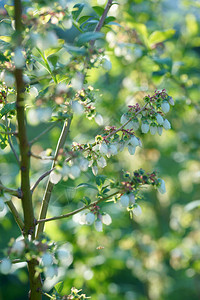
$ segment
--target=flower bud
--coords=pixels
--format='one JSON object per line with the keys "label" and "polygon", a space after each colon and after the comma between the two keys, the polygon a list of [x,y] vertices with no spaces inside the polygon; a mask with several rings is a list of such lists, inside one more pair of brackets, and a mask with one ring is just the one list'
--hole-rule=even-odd
{"label": "flower bud", "polygon": [[127,194],[125,194],[120,197],[120,202],[122,207],[128,207],[129,203],[129,198]]}
{"label": "flower bud", "polygon": [[31,96],[32,97],[34,98],[38,96],[38,92],[37,88],[33,86],[33,87],[30,88],[29,93]]}
{"label": "flower bud", "polygon": [[163,125],[163,127],[167,130],[171,129],[171,125],[169,121],[166,119],[165,118]]}
{"label": "flower bud", "polygon": [[15,50],[14,54],[14,58],[13,60],[16,68],[19,69],[23,68],[24,64],[25,64],[25,60],[24,56],[22,52],[22,48],[18,47]]}
{"label": "flower bud", "polygon": [[130,154],[130,155],[134,155],[135,153],[136,148],[133,146],[129,144],[128,146],[128,150]]}
{"label": "flower bud", "polygon": [[11,263],[10,259],[6,258],[3,258],[0,265],[0,271],[1,273],[6,275],[7,274],[10,272],[12,264]]}
{"label": "flower bud", "polygon": [[103,224],[108,225],[110,225],[112,222],[112,220],[109,214],[105,213],[107,214],[102,215],[102,220]]}
{"label": "flower bud", "polygon": [[153,135],[155,135],[157,131],[157,126],[150,125],[150,133]]}
{"label": "flower bud", "polygon": [[139,123],[137,119],[134,119],[131,121],[133,130],[136,131],[139,127]]}
{"label": "flower bud", "polygon": [[86,224],[89,225],[93,224],[95,220],[95,214],[91,212],[90,212],[86,214],[86,218],[85,221],[86,219]]}
{"label": "flower bud", "polygon": [[80,115],[82,114],[84,110],[82,105],[77,101],[72,101],[72,109],[75,114]]}
{"label": "flower bud", "polygon": [[141,128],[142,133],[147,133],[149,130],[149,124],[147,123],[142,123]]}
{"label": "flower bud", "polygon": [[164,101],[163,101],[161,105],[162,110],[164,113],[168,113],[170,109],[170,106],[168,102]]}
{"label": "flower bud", "polygon": [[101,157],[101,158],[97,160],[97,163],[99,167],[103,168],[107,165],[106,161],[104,157]]}
{"label": "flower bud", "polygon": [[99,149],[100,153],[103,155],[107,155],[108,153],[108,147],[104,141],[100,146]]}
{"label": "flower bud", "polygon": [[110,60],[106,58],[105,57],[102,61],[102,66],[106,71],[110,71],[112,68],[112,64]]}
{"label": "flower bud", "polygon": [[42,262],[45,267],[46,267],[50,266],[53,262],[53,258],[51,254],[46,252],[46,254],[45,252],[42,256]]}
{"label": "flower bud", "polygon": [[126,123],[129,119],[126,114],[123,114],[121,117],[120,122],[122,125]]}
{"label": "flower bud", "polygon": [[2,212],[4,210],[5,206],[5,205],[4,201],[2,197],[0,197],[0,212]]}
{"label": "flower bud", "polygon": [[174,101],[172,97],[169,97],[168,101],[170,104],[170,105],[174,106],[175,102],[174,104]]}
{"label": "flower bud", "polygon": [[158,191],[162,194],[166,193],[166,189],[164,180],[162,179],[158,179],[159,182]]}
{"label": "flower bud", "polygon": [[3,71],[1,74],[1,79],[5,84],[7,87],[13,87],[15,83],[15,79],[13,75],[13,74]]}
{"label": "flower bud", "polygon": [[95,117],[95,122],[100,126],[101,126],[105,123],[104,122],[103,118],[101,114],[97,114]]}
{"label": "flower bud", "polygon": [[156,115],[156,120],[159,125],[161,125],[165,122],[164,121],[163,117],[159,114]]}
{"label": "flower bud", "polygon": [[137,138],[135,137],[137,136],[132,136],[129,141],[133,147],[135,147],[139,146],[139,142]]}
{"label": "flower bud", "polygon": [[98,174],[98,167],[96,166],[92,166],[92,171],[95,176]]}
{"label": "flower bud", "polygon": [[137,204],[136,203],[133,210],[133,214],[137,216],[141,215],[142,211],[141,207]]}
{"label": "flower bud", "polygon": [[79,167],[75,165],[73,165],[70,169],[69,176],[73,181],[74,179],[79,177],[80,176],[80,172],[81,172]]}
{"label": "flower bud", "polygon": [[98,232],[102,232],[103,230],[103,226],[102,221],[98,219],[98,220],[95,221],[95,228]]}
{"label": "flower bud", "polygon": [[24,250],[25,246],[25,244],[23,240],[18,240],[18,241],[16,240],[13,245],[12,248],[12,252],[14,252],[18,254],[19,255],[21,255]]}
{"label": "flower bud", "polygon": [[88,160],[86,159],[81,159],[79,165],[79,166],[82,172],[83,170],[84,172],[87,171],[89,164]]}
{"label": "flower bud", "polygon": [[61,180],[62,176],[61,174],[55,171],[52,171],[50,175],[50,179],[51,183],[56,184]]}

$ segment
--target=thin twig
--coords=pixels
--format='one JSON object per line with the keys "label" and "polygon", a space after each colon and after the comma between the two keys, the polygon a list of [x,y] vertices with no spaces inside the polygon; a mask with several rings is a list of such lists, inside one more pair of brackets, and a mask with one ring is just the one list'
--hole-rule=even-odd
{"label": "thin twig", "polygon": [[55,168],[51,168],[53,169],[49,170],[40,176],[33,186],[32,185],[31,189],[32,194],[34,190],[37,186],[42,180],[43,179],[51,173]]}
{"label": "thin twig", "polygon": [[[59,154],[60,149],[63,148],[64,144],[66,140],[67,135],[68,135],[72,119],[72,118],[73,117],[69,118],[65,122],[59,139],[57,145],[54,158],[51,169],[53,169],[55,166],[56,161]],[[39,217],[39,221],[41,219],[45,219],[46,217],[47,212],[50,199],[51,195],[54,185],[49,179],[48,181],[42,203]],[[37,229],[36,239],[37,237],[38,239],[39,234],[43,232],[44,228],[44,223],[40,223]]]}
{"label": "thin twig", "polygon": [[23,233],[24,223],[21,218],[16,208],[11,200],[9,201],[6,202],[6,203],[14,217],[16,222],[18,225],[22,233]]}
{"label": "thin twig", "polygon": [[34,143],[40,138],[48,132],[57,125],[58,122],[53,123],[50,127],[49,127],[42,132],[36,137],[32,139],[29,143],[29,145],[32,145]]}
{"label": "thin twig", "polygon": [[[12,143],[12,141],[10,135],[8,135],[8,142],[13,153],[17,161],[18,165],[20,165],[19,157],[18,156]],[[9,129],[9,124],[7,116],[7,114],[5,114],[5,120],[7,132]],[[5,104],[7,104],[7,96],[5,99]]]}
{"label": "thin twig", "polygon": [[0,181],[0,190],[2,190],[10,194],[11,195],[15,196],[19,198],[21,198],[21,192],[18,190],[10,188],[5,187]]}
{"label": "thin twig", "polygon": [[30,155],[35,158],[37,159],[44,160],[54,160],[54,157],[50,156],[49,157],[45,157],[38,155],[35,154],[31,152]]}
{"label": "thin twig", "polygon": [[45,219],[41,219],[36,222],[37,224],[39,223],[43,223],[47,222],[61,219],[66,218],[67,218],[74,215],[78,213],[95,205],[99,204],[99,203],[104,201],[120,193],[118,192],[116,192],[104,198],[100,198],[99,200],[93,202],[88,205],[86,205],[81,208],[75,210],[69,213],[63,215],[50,218]]}

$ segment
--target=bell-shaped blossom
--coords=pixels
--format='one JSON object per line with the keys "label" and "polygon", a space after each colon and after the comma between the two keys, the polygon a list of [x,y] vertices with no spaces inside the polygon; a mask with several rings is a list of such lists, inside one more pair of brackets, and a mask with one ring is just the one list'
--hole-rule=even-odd
{"label": "bell-shaped blossom", "polygon": [[168,113],[170,109],[170,106],[168,102],[167,101],[163,101],[161,105],[162,110],[164,113]]}
{"label": "bell-shaped blossom", "polygon": [[165,122],[164,121],[163,117],[159,114],[156,115],[156,120],[159,125],[161,125]]}
{"label": "bell-shaped blossom", "polygon": [[102,215],[102,220],[103,224],[108,225],[110,225],[112,222],[112,220],[109,214],[105,213],[107,214]]}
{"label": "bell-shaped blossom", "polygon": [[86,217],[87,213],[83,212],[85,213],[81,213],[78,217],[78,215],[77,213],[78,219],[78,221],[80,225],[82,225],[86,224]]}
{"label": "bell-shaped blossom", "polygon": [[58,272],[57,267],[53,266],[50,266],[46,268],[44,272],[45,273],[45,277],[48,278],[52,279],[53,277],[58,275]]}
{"label": "bell-shaped blossom", "polygon": [[168,130],[171,129],[171,125],[169,121],[166,119],[165,118],[163,125],[164,129]]}
{"label": "bell-shaped blossom", "polygon": [[95,228],[98,232],[102,232],[103,230],[103,224],[101,220],[99,219],[95,221]]}
{"label": "bell-shaped blossom", "polygon": [[45,252],[44,254],[43,252],[42,258],[42,262],[45,267],[47,267],[53,264],[53,258],[51,254],[47,252]]}
{"label": "bell-shaped blossom", "polygon": [[136,136],[132,136],[129,141],[130,144],[134,147],[135,147],[139,146],[139,142]]}
{"label": "bell-shaped blossom", "polygon": [[117,145],[119,153],[120,152],[122,152],[124,150],[125,144],[123,140],[121,140]]}
{"label": "bell-shaped blossom", "polygon": [[0,271],[1,273],[6,275],[7,274],[10,272],[12,264],[11,263],[10,259],[6,258],[3,258],[0,264]]}
{"label": "bell-shaped blossom", "polygon": [[29,93],[31,96],[32,97],[34,98],[38,96],[38,92],[37,88],[33,86],[33,87],[30,88]]}
{"label": "bell-shaped blossom", "polygon": [[75,114],[80,115],[83,113],[84,109],[82,105],[77,101],[72,101],[72,109]]}
{"label": "bell-shaped blossom", "polygon": [[136,119],[134,119],[130,122],[132,122],[132,127],[135,132],[139,127],[139,121]]}
{"label": "bell-shaped blossom", "polygon": [[133,214],[137,216],[141,215],[142,211],[141,207],[137,204],[136,203],[133,210]]}
{"label": "bell-shaped blossom", "polygon": [[128,207],[129,203],[129,196],[126,194],[122,195],[120,198],[120,202],[122,207]]}
{"label": "bell-shaped blossom", "polygon": [[51,183],[56,184],[61,180],[62,176],[61,174],[55,171],[52,171],[50,175],[50,179]]}
{"label": "bell-shaped blossom", "polygon": [[142,133],[147,133],[149,130],[149,124],[147,123],[142,123],[141,128]]}
{"label": "bell-shaped blossom", "polygon": [[14,75],[5,71],[4,70],[1,74],[0,79],[4,82],[7,87],[13,87],[15,83],[15,77],[13,76]]}
{"label": "bell-shaped blossom", "polygon": [[117,146],[115,144],[111,144],[110,146],[109,144],[107,156],[109,159],[109,157],[117,154],[118,152]]}
{"label": "bell-shaped blossom", "polygon": [[130,155],[134,155],[135,153],[136,148],[130,144],[128,146],[128,150],[130,154]]}
{"label": "bell-shaped blossom", "polygon": [[2,212],[4,210],[5,206],[5,205],[4,201],[2,197],[0,197],[0,212]]}
{"label": "bell-shaped blossom", "polygon": [[86,214],[86,216],[85,220],[87,225],[90,225],[94,223],[95,219],[95,214],[91,212],[90,212]]}
{"label": "bell-shaped blossom", "polygon": [[25,63],[25,59],[22,51],[23,49],[21,47],[17,47],[14,52],[14,56],[13,60],[16,68],[19,69],[23,68],[23,67]]}
{"label": "bell-shaped blossom", "polygon": [[74,90],[79,91],[82,89],[83,85],[83,81],[84,79],[83,74],[79,73],[78,72],[75,76],[75,77],[72,78],[71,83],[72,86]]}
{"label": "bell-shaped blossom", "polygon": [[102,62],[102,66],[106,71],[110,71],[112,69],[112,65],[111,61],[107,58],[103,58]]}
{"label": "bell-shaped blossom", "polygon": [[174,106],[174,101],[172,97],[169,97],[168,102],[169,100],[170,105]]}
{"label": "bell-shaped blossom", "polygon": [[155,135],[157,131],[157,126],[155,125],[150,125],[150,133],[153,135]]}
{"label": "bell-shaped blossom", "polygon": [[129,193],[131,194],[128,194],[129,200],[129,205],[135,204],[135,197],[133,193]]}
{"label": "bell-shaped blossom", "polygon": [[98,167],[96,166],[92,166],[92,171],[95,176],[98,174]]}
{"label": "bell-shaped blossom", "polygon": [[104,157],[100,157],[102,158],[97,159],[97,163],[99,167],[103,168],[107,165],[106,161]]}
{"label": "bell-shaped blossom", "polygon": [[73,23],[71,18],[64,20],[62,23],[65,29],[70,29],[72,27]]}
{"label": "bell-shaped blossom", "polygon": [[95,117],[95,122],[100,126],[101,126],[105,123],[104,122],[103,118],[101,114],[97,114]]}
{"label": "bell-shaped blossom", "polygon": [[126,123],[126,121],[127,123],[129,119],[127,115],[125,114],[124,113],[121,117],[120,122],[122,125]]}
{"label": "bell-shaped blossom", "polygon": [[82,158],[79,163],[80,170],[84,172],[88,170],[89,164],[88,160],[83,158]]}
{"label": "bell-shaped blossom", "polygon": [[158,191],[162,194],[166,193],[166,189],[164,180],[162,179],[158,179],[159,182]]}
{"label": "bell-shaped blossom", "polygon": [[25,244],[23,240],[16,240],[13,245],[11,251],[19,255],[21,255],[25,248]]}
{"label": "bell-shaped blossom", "polygon": [[70,169],[69,177],[73,180],[74,180],[74,179],[79,177],[81,172],[80,168],[76,165],[73,165]]}
{"label": "bell-shaped blossom", "polygon": [[159,126],[158,125],[157,130],[158,134],[161,136],[163,131],[163,127]]}
{"label": "bell-shaped blossom", "polygon": [[102,155],[107,155],[108,153],[108,147],[106,143],[104,142],[102,142],[99,147],[99,150]]}

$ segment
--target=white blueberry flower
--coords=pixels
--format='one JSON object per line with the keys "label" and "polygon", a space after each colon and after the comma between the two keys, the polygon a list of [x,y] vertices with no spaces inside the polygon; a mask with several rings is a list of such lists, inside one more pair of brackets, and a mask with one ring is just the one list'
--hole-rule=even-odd
{"label": "white blueberry flower", "polygon": [[142,147],[142,143],[140,139],[138,139],[139,147],[143,148]]}
{"label": "white blueberry flower", "polygon": [[165,122],[164,121],[163,117],[159,114],[156,115],[156,120],[159,125],[161,125]]}
{"label": "white blueberry flower", "polygon": [[171,129],[171,125],[169,121],[166,119],[165,118],[163,125],[164,129],[168,130]]}
{"label": "white blueberry flower", "polygon": [[166,189],[164,180],[162,179],[158,179],[159,183],[158,191],[162,194],[166,193]]}
{"label": "white blueberry flower", "polygon": [[38,96],[38,92],[37,88],[33,86],[33,87],[30,88],[29,93],[31,96],[32,97],[34,98]]}
{"label": "white blueberry flower", "polygon": [[98,174],[98,167],[96,166],[92,166],[92,171],[95,176]]}
{"label": "white blueberry flower", "polygon": [[163,131],[163,127],[159,126],[158,125],[157,130],[158,134],[161,136]]}
{"label": "white blueberry flower", "polygon": [[95,117],[95,122],[100,126],[101,126],[105,123],[104,122],[103,118],[101,114],[97,114]]}
{"label": "white blueberry flower", "polygon": [[130,155],[134,155],[135,153],[136,148],[130,144],[128,146],[128,150],[130,154]]}
{"label": "white blueberry flower", "polygon": [[109,151],[111,155],[116,155],[118,152],[117,146],[115,144],[111,144],[109,147]]}
{"label": "white blueberry flower", "polygon": [[149,130],[149,124],[147,123],[142,123],[141,128],[142,133],[147,133]]}
{"label": "white blueberry flower", "polygon": [[5,206],[5,205],[4,201],[2,197],[0,197],[0,212],[2,212],[4,210]]}
{"label": "white blueberry flower", "polygon": [[128,194],[129,200],[129,205],[135,204],[135,197],[133,193],[129,193],[131,194]]}
{"label": "white blueberry flower", "polygon": [[168,113],[170,109],[170,106],[168,102],[167,101],[163,101],[161,105],[162,110],[164,113]]}
{"label": "white blueberry flower", "polygon": [[133,210],[133,214],[135,214],[137,216],[141,215],[142,211],[141,207],[137,204],[136,203]]}
{"label": "white blueberry flower", "polygon": [[150,126],[150,133],[153,135],[155,135],[157,131],[157,126],[151,125]]}
{"label": "white blueberry flower", "polygon": [[110,225],[112,222],[112,220],[109,214],[105,213],[107,214],[102,215],[102,220],[103,224],[108,225]]}
{"label": "white blueberry flower", "polygon": [[172,97],[169,97],[168,102],[169,100],[170,105],[174,106],[175,102],[174,104],[174,101]]}
{"label": "white blueberry flower", "polygon": [[125,114],[124,113],[121,117],[120,122],[121,124],[125,124],[129,119],[127,115]]}
{"label": "white blueberry flower", "polygon": [[80,115],[83,113],[84,109],[82,105],[77,101],[72,101],[72,109],[75,114]]}
{"label": "white blueberry flower", "polygon": [[79,220],[79,224],[82,225],[86,224],[86,217],[87,213],[82,213],[81,215],[80,213]]}
{"label": "white blueberry flower", "polygon": [[125,127],[127,129],[133,129],[134,124],[131,120]]}
{"label": "white blueberry flower", "polygon": [[111,61],[107,58],[103,58],[102,62],[102,66],[106,71],[110,71],[112,69],[112,65]]}
{"label": "white blueberry flower", "polygon": [[51,182],[51,183],[56,184],[61,180],[62,176],[61,174],[55,171],[52,171],[50,175],[50,178],[49,178]]}
{"label": "white blueberry flower", "polygon": [[58,272],[57,268],[54,266],[50,266],[46,268],[45,271],[45,277],[48,278],[52,279],[54,276],[57,276]]}
{"label": "white blueberry flower", "polygon": [[74,90],[79,91],[82,89],[83,85],[83,81],[84,79],[83,74],[79,73],[78,72],[75,76],[75,77],[72,78],[71,83],[72,86]]}
{"label": "white blueberry flower", "polygon": [[45,267],[47,267],[53,264],[53,258],[51,254],[46,252],[47,253],[43,253],[42,258],[42,262]]}
{"label": "white blueberry flower", "polygon": [[61,262],[65,262],[68,258],[70,254],[68,250],[63,248],[60,248],[57,250],[57,254],[58,258]]}
{"label": "white blueberry flower", "polygon": [[19,255],[21,255],[24,250],[25,246],[25,244],[23,240],[16,240],[13,245],[12,248],[12,250],[10,251],[17,253]]}
{"label": "white blueberry flower", "polygon": [[59,94],[66,93],[67,92],[69,88],[66,83],[61,83],[63,82],[59,83],[56,87],[56,93]]}
{"label": "white blueberry flower", "polygon": [[121,141],[117,144],[118,150],[120,152],[124,150],[125,144],[123,140]]}
{"label": "white blueberry flower", "polygon": [[7,87],[13,87],[15,83],[15,76],[14,78],[13,74],[3,71],[1,74],[1,80],[5,83]]}
{"label": "white blueberry flower", "polygon": [[25,63],[25,59],[22,51],[24,50],[20,47],[17,47],[14,52],[14,56],[13,60],[16,68],[19,69],[23,68],[23,67]]}
{"label": "white blueberry flower", "polygon": [[72,27],[73,23],[71,18],[64,20],[63,23],[62,23],[65,29],[70,29]]}
{"label": "white blueberry flower", "polygon": [[11,263],[10,259],[6,258],[3,258],[0,265],[0,271],[1,273],[6,275],[7,274],[10,272],[12,264]]}
{"label": "white blueberry flower", "polygon": [[105,142],[102,142],[100,145],[99,150],[102,155],[107,155],[108,153],[108,147]]}
{"label": "white blueberry flower", "polygon": [[100,157],[102,158],[97,159],[97,163],[99,167],[103,168],[107,165],[106,161],[104,157]]}
{"label": "white blueberry flower", "polygon": [[122,207],[127,207],[129,204],[129,196],[126,194],[122,195],[120,198],[120,202]]}
{"label": "white blueberry flower", "polygon": [[137,136],[132,136],[129,141],[132,146],[135,147],[139,146],[139,142],[137,138],[135,137]]}
{"label": "white blueberry flower", "polygon": [[103,230],[103,225],[102,221],[98,219],[98,220],[95,221],[95,228],[98,232],[102,232]]}
{"label": "white blueberry flower", "polygon": [[90,212],[86,214],[86,216],[85,220],[87,225],[90,225],[94,223],[95,219],[95,214],[91,212]]}
{"label": "white blueberry flower", "polygon": [[78,166],[74,165],[70,168],[69,176],[73,181],[74,179],[79,177],[81,172],[80,168]]}
{"label": "white blueberry flower", "polygon": [[132,122],[132,127],[135,132],[139,127],[139,123],[137,119],[134,119],[130,122]]}
{"label": "white blueberry flower", "polygon": [[83,159],[80,160],[79,166],[82,172],[83,170],[84,172],[87,171],[88,167],[89,167],[89,163],[88,160],[83,158]]}

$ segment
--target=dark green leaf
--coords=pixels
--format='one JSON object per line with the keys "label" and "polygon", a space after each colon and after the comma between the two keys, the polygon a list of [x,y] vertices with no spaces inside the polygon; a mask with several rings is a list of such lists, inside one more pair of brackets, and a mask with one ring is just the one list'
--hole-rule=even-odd
{"label": "dark green leaf", "polygon": [[60,294],[62,292],[64,285],[63,281],[59,282],[54,286],[56,287],[54,287],[58,294]]}
{"label": "dark green leaf", "polygon": [[81,45],[92,40],[94,40],[102,38],[104,35],[103,33],[99,32],[85,32],[87,33],[83,33],[78,36],[77,40],[77,44],[80,45]]}
{"label": "dark green leaf", "polygon": [[79,3],[75,5],[74,5],[72,13],[73,20],[74,18],[76,20],[78,18],[82,11],[84,7],[84,4]]}
{"label": "dark green leaf", "polygon": [[105,25],[116,20],[116,18],[112,16],[110,16],[106,18],[104,23]]}
{"label": "dark green leaf", "polygon": [[100,175],[96,176],[96,183],[98,186],[102,186],[104,183],[107,177],[104,175]]}
{"label": "dark green leaf", "polygon": [[14,102],[10,102],[12,103],[8,103],[3,106],[3,107],[0,111],[0,118],[2,118],[2,117],[10,112],[15,110],[16,108],[16,103]]}
{"label": "dark green leaf", "polygon": [[100,16],[102,16],[103,12],[104,12],[104,8],[103,8],[99,6],[94,6],[92,7],[95,12]]}
{"label": "dark green leaf", "polygon": [[88,188],[93,189],[98,191],[97,187],[91,184],[87,183],[82,183],[78,185],[77,188],[77,189],[80,188]]}

